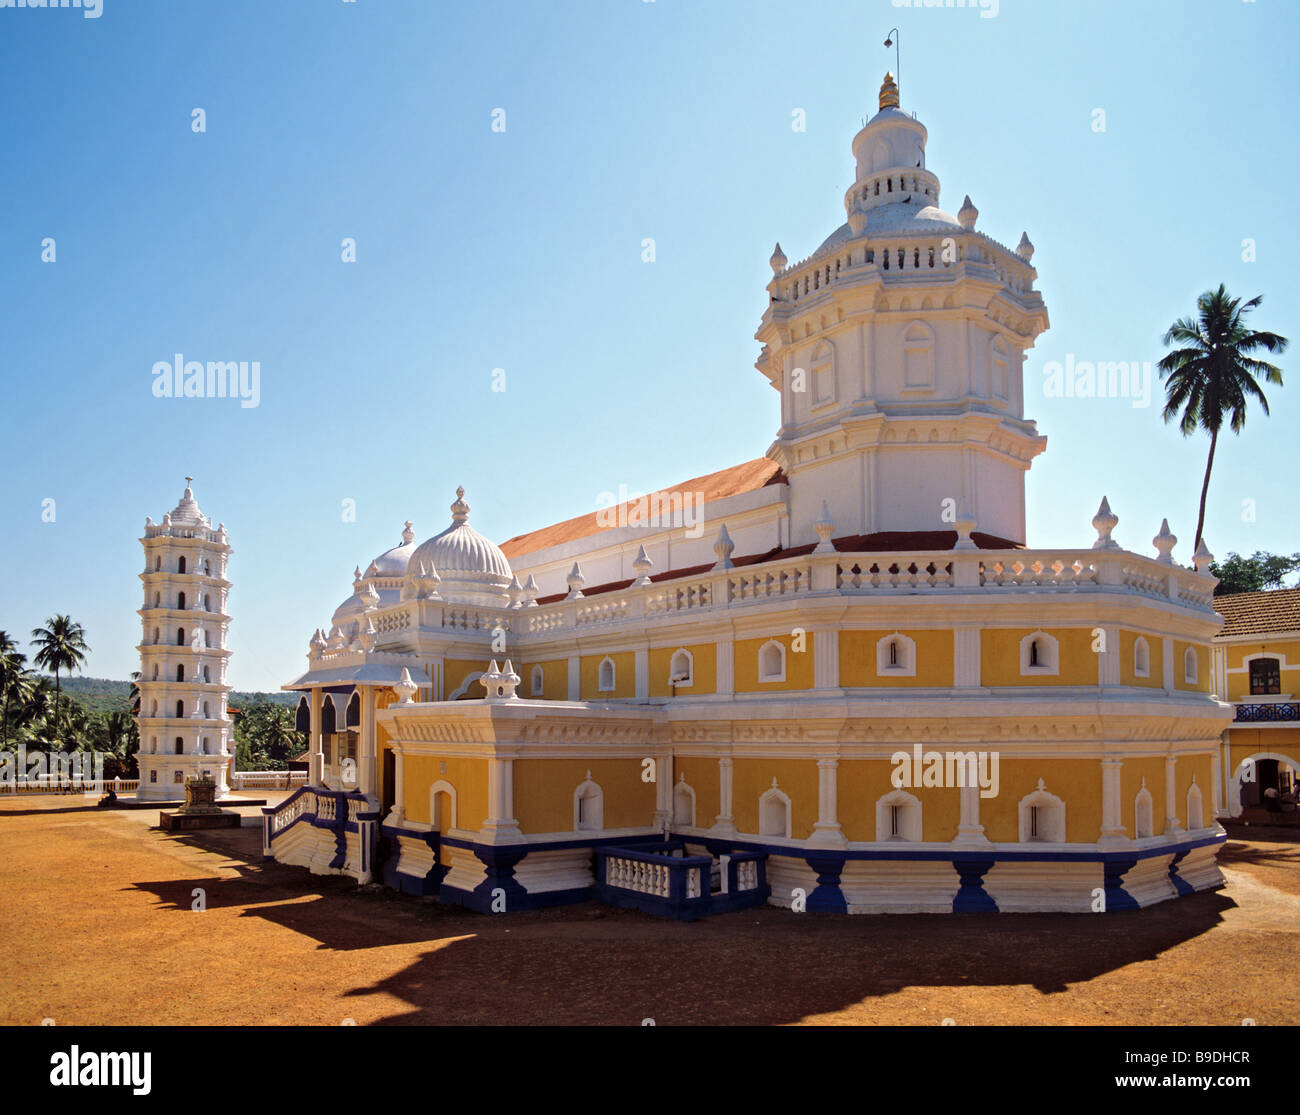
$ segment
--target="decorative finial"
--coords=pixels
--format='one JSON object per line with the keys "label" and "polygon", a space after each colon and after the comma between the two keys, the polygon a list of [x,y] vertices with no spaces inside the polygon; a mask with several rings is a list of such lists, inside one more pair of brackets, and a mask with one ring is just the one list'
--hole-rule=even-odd
{"label": "decorative finial", "polygon": [[523,594],[523,588],[516,575],[512,574],[512,578],[507,590],[511,601],[510,608],[515,609],[520,607]]}
{"label": "decorative finial", "polygon": [[457,487],[457,499],[451,506],[454,523],[462,523],[466,521],[470,510],[470,505],[463,499],[465,490],[463,486]]}
{"label": "decorative finial", "polygon": [[532,573],[530,573],[523,587],[524,607],[537,607],[537,598],[540,593],[540,589]]}
{"label": "decorative finial", "polygon": [[1120,550],[1119,544],[1111,538],[1111,533],[1119,521],[1117,516],[1111,511],[1107,498],[1103,496],[1099,509],[1092,520],[1092,524],[1099,534],[1091,547],[1095,550]]}
{"label": "decorative finial", "polygon": [[1193,560],[1193,566],[1197,572],[1206,575],[1210,575],[1209,565],[1214,561],[1214,556],[1209,550],[1203,536],[1197,547]]}
{"label": "decorative finial", "polygon": [[1158,553],[1157,560],[1165,564],[1174,564],[1171,553],[1177,542],[1177,537],[1170,531],[1167,518],[1163,518],[1159,534],[1152,541]]}
{"label": "decorative finial", "polygon": [[818,537],[819,541],[813,552],[815,554],[833,553],[835,550],[831,540],[835,527],[833,520],[831,519],[827,500],[822,500],[821,518],[812,525]]}
{"label": "decorative finial", "polygon": [[887,72],[881,86],[879,96],[879,109],[894,108],[899,108],[899,89],[892,72]]}
{"label": "decorative finial", "polygon": [[401,536],[404,544],[409,544],[413,541],[415,536],[412,528],[414,522],[407,520]]}
{"label": "decorative finial", "polygon": [[786,266],[788,261],[778,241],[769,262],[774,274],[780,274]]}
{"label": "decorative finial", "polygon": [[186,483],[186,487],[189,488],[192,483],[193,477],[187,475],[185,478]]}
{"label": "decorative finial", "polygon": [[566,598],[570,600],[583,598],[582,588],[585,582],[579,563],[575,561],[570,574],[566,577],[566,582],[569,588],[569,592]]}
{"label": "decorative finial", "polygon": [[962,228],[969,230],[973,230],[979,215],[979,211],[972,202],[970,196],[966,195],[962,206],[958,213],[958,221]]}
{"label": "decorative finial", "polygon": [[633,583],[634,587],[642,586],[650,584],[649,570],[654,566],[647,553],[643,543],[639,549],[632,566],[638,575]]}
{"label": "decorative finial", "polygon": [[1022,232],[1022,236],[1015,253],[1027,262],[1031,262],[1034,252],[1034,246],[1027,236],[1027,232]]}
{"label": "decorative finial", "polygon": [[404,667],[399,680],[393,688],[400,698],[400,704],[408,705],[413,703],[412,698],[419,688],[411,678],[408,668]]}
{"label": "decorative finial", "polygon": [[967,502],[964,497],[959,502],[957,510],[957,516],[954,523],[958,536],[953,550],[968,551],[979,548],[971,536],[977,524],[977,520],[970,510]]}
{"label": "decorative finial", "polygon": [[728,533],[725,522],[723,522],[716,540],[712,548],[718,559],[715,568],[722,569],[730,569],[735,567],[730,557],[735,548],[734,544]]}

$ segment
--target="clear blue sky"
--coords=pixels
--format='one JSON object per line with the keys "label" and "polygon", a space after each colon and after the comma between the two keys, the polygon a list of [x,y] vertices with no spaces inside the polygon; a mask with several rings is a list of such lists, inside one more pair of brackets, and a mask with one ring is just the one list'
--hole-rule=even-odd
{"label": "clear blue sky", "polygon": [[[202,508],[232,532],[232,680],[238,688],[273,688],[302,670],[308,637],[350,591],[350,570],[396,542],[406,517],[423,539],[446,527],[456,484],[465,484],[475,526],[497,540],[594,508],[598,491],[651,489],[762,455],[778,427],[778,398],[752,366],[773,241],[799,260],[843,221],[852,136],[875,107],[890,27],[902,29],[901,101],[929,127],[929,159],[950,212],[970,193],[984,231],[1011,245],[1028,229],[1052,323],[1026,364],[1026,409],[1050,442],[1028,476],[1030,544],[1089,546],[1098,499],[1109,494],[1122,543],[1144,553],[1166,514],[1188,561],[1207,439],[1187,439],[1130,401],[1043,398],[1041,365],[1050,360],[1159,360],[1163,330],[1213,284],[1266,299],[1253,323],[1300,340],[1296,205],[1299,5],[1281,0],[1057,3],[1003,0],[994,19],[972,10],[900,8],[886,1],[622,0],[453,4],[363,0],[105,0],[98,20],[72,10],[0,9],[0,145],[5,219],[0,224],[0,360],[7,481],[0,489],[0,627],[23,635],[57,611],[82,621],[93,649],[85,673],[122,678],[137,665],[141,525],[173,507],[189,473]],[[1272,419],[1253,410],[1245,437],[1225,439],[1215,464],[1206,536],[1214,552],[1300,549],[1294,489],[1300,348],[1283,359],[1289,386],[1271,390]],[[192,359],[260,361],[261,403],[153,397],[151,367],[179,352]],[[357,263],[340,262],[342,238],[356,238]],[[56,239],[57,262],[41,262],[43,238]],[[206,110],[206,134],[191,131],[193,108]],[[644,237],[656,240],[657,262],[641,262]],[[493,368],[506,369],[506,392],[491,391]],[[1257,241],[1257,262],[1242,262],[1244,238]],[[506,132],[491,131],[493,109],[506,109]],[[1256,500],[1256,522],[1241,521],[1244,498]],[[356,500],[356,522],[343,522],[342,500]],[[807,131],[791,130],[795,108],[806,110]],[[40,518],[45,498],[56,500],[56,522]]]}

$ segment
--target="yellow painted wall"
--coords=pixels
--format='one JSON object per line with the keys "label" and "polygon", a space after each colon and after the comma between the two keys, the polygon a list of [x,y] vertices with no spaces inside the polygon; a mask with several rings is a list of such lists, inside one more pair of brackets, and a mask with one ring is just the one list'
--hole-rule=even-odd
{"label": "yellow painted wall", "polygon": [[[851,841],[872,841],[876,839],[876,801],[894,790],[889,776],[893,768],[888,759],[840,760],[837,770],[837,813],[844,835]],[[923,798],[921,799],[923,832],[929,821]]]}
{"label": "yellow painted wall", "polygon": [[720,812],[720,774],[718,760],[712,757],[679,757],[674,760],[673,783],[677,782],[683,773],[686,781],[696,793],[696,827],[707,828],[712,826]]}
{"label": "yellow painted wall", "polygon": [[818,767],[815,759],[735,759],[733,770],[733,815],[738,831],[747,834],[756,834],[759,830],[759,797],[772,787],[772,777],[778,778],[778,788],[791,799],[791,838],[805,839],[811,835],[818,816]]}
{"label": "yellow painted wall", "polygon": [[687,687],[677,686],[676,695],[690,695],[711,694],[716,692],[716,678],[717,652],[714,644],[687,644],[681,647],[652,648],[649,652],[649,694],[653,697],[668,697],[674,695],[669,683],[671,658],[678,649],[685,649],[693,656],[692,675],[693,685]]}
{"label": "yellow painted wall", "polygon": [[[1174,689],[1209,692],[1210,687],[1209,666],[1209,646],[1201,644],[1192,644],[1184,641],[1174,640]],[[1198,664],[1197,683],[1185,683],[1184,656],[1189,646],[1194,649]]]}
{"label": "yellow painted wall", "polygon": [[1229,670],[1244,669],[1243,673],[1228,673],[1228,699],[1249,701],[1250,697],[1249,674],[1245,661],[1247,655],[1264,654],[1278,658],[1280,669],[1281,692],[1300,696],[1300,640],[1274,640],[1262,635],[1258,643],[1226,645],[1226,662]]}
{"label": "yellow painted wall", "polygon": [[[614,698],[635,698],[635,652],[630,651],[580,657],[580,699],[591,701]],[[600,664],[607,656],[613,661],[615,668],[615,690],[601,692],[598,687],[598,673]]]}
{"label": "yellow painted wall", "polygon": [[1269,752],[1285,756],[1300,762],[1300,727],[1291,727],[1272,729],[1234,727],[1229,730],[1229,740],[1231,760],[1231,769],[1227,772],[1230,777],[1242,761],[1252,755]]}
{"label": "yellow painted wall", "polygon": [[912,677],[889,674],[882,675],[877,672],[877,646],[880,640],[894,633],[894,630],[869,630],[841,630],[839,637],[840,685],[844,687],[887,686],[912,686],[943,687],[952,686],[954,677],[954,638],[952,630],[902,630],[898,632],[915,641],[916,675]]}
{"label": "yellow painted wall", "polygon": [[1162,638],[1150,635],[1145,635],[1148,647],[1148,656],[1149,676],[1145,678],[1137,676],[1134,670],[1134,650],[1138,635],[1137,631],[1121,630],[1120,635],[1120,667],[1121,685],[1157,688],[1163,687],[1163,661]]}
{"label": "yellow painted wall", "polygon": [[1214,823],[1214,790],[1212,770],[1212,756],[1206,755],[1179,756],[1176,765],[1176,794],[1175,807],[1176,813],[1185,828],[1189,824],[1187,798],[1194,775],[1201,794],[1203,827]]}
{"label": "yellow painted wall", "polygon": [[[471,674],[479,674],[486,671],[489,665],[487,661],[463,660],[453,660],[449,659],[444,662],[443,678],[444,682],[444,699],[451,699],[451,695],[464,683],[466,677]],[[485,698],[487,690],[475,679],[458,699],[472,700]]]}
{"label": "yellow painted wall", "polygon": [[[1045,627],[1041,630],[1057,639],[1059,650],[1059,672],[1054,675],[1022,676],[1020,670],[1020,640],[1033,632],[1036,628],[988,628],[981,631],[981,682],[987,686],[1073,685],[1096,685],[1098,677],[1097,655],[1092,651],[1092,628],[1066,629]],[[1067,825],[1069,821],[1069,811],[1067,806]]]}
{"label": "yellow painted wall", "polygon": [[[457,828],[479,830],[488,814],[488,760],[468,757],[409,755],[404,757],[403,776],[404,805],[408,819],[425,823],[430,823],[430,789],[437,781],[446,781],[456,788],[457,795]],[[443,763],[447,766],[445,773],[440,770]]]}
{"label": "yellow painted wall", "polygon": [[[568,664],[566,659],[549,660],[526,662],[517,669],[522,681],[517,691],[519,696],[530,699],[557,700],[568,700]],[[533,666],[541,665],[543,672],[543,691],[540,697],[535,696],[532,689],[531,678]]]}
{"label": "yellow painted wall", "polygon": [[[1145,777],[1145,784],[1153,799],[1152,835],[1161,835],[1164,830],[1164,819],[1166,815],[1165,792],[1165,760],[1159,757],[1136,759],[1124,759],[1121,770],[1121,810],[1122,822],[1130,837],[1136,837],[1136,797],[1141,787],[1141,779]],[[1185,807],[1179,809],[1178,814],[1181,820],[1185,812]],[[1176,657],[1176,667],[1181,663]]]}
{"label": "yellow painted wall", "polygon": [[513,765],[514,813],[524,833],[572,832],[574,828],[573,793],[586,778],[588,770],[603,792],[604,828],[642,827],[652,825],[656,806],[656,785],[641,781],[642,765],[639,758],[584,759],[517,759]]}
{"label": "yellow painted wall", "polygon": [[[797,653],[793,650],[794,638],[786,632],[754,639],[737,640],[734,645],[734,671],[735,691],[741,693],[798,690],[814,688],[814,633],[809,631],[802,636],[803,650]],[[759,649],[772,638],[786,646],[785,680],[781,682],[758,682],[758,657]]]}
{"label": "yellow painted wall", "polygon": [[1003,754],[999,762],[999,794],[993,798],[982,798],[980,802],[980,818],[988,838],[995,842],[1017,842],[1019,838],[1019,802],[1036,789],[1039,778],[1044,781],[1046,790],[1063,801],[1065,806],[1067,842],[1093,843],[1099,838],[1101,825],[1102,771],[1100,761],[1093,759],[1025,759]]}

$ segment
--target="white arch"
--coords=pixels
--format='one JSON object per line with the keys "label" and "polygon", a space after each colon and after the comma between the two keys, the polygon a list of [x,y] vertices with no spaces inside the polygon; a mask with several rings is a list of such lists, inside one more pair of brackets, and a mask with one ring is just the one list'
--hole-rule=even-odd
{"label": "white arch", "polygon": [[591,772],[588,770],[586,779],[575,790],[573,796],[573,831],[603,830],[603,789],[591,779]]}
{"label": "white arch", "polygon": [[770,639],[759,648],[757,660],[759,682],[784,682],[786,678],[786,646],[778,640]]}
{"label": "white arch", "polygon": [[597,676],[597,692],[613,692],[617,689],[616,676],[616,665],[611,657],[607,656],[599,664]]}
{"label": "white arch", "polygon": [[1005,400],[1009,398],[1010,388],[1010,351],[1003,337],[994,335],[989,342],[990,395]]}
{"label": "white arch", "polygon": [[1148,642],[1144,636],[1138,636],[1134,642],[1133,655],[1133,669],[1136,677],[1145,678],[1150,678],[1150,650]]}
{"label": "white arch", "polygon": [[[922,809],[920,800],[915,796],[901,789],[896,789],[878,798],[876,805],[876,841],[902,840],[919,842],[923,840]],[[893,832],[896,818],[898,833]],[[896,807],[899,813],[894,813]]]}
{"label": "white arch", "polygon": [[542,665],[534,665],[530,672],[530,695],[536,697],[542,696],[544,692],[544,673]]}
{"label": "white arch", "polygon": [[1136,839],[1144,839],[1154,835],[1154,804],[1152,796],[1143,779],[1141,786],[1134,800],[1134,831]]}
{"label": "white arch", "polygon": [[685,648],[679,648],[671,655],[669,670],[669,686],[690,687],[694,686],[693,663],[693,654]]}
{"label": "white arch", "polygon": [[1194,647],[1188,647],[1184,654],[1184,684],[1198,684],[1199,676],[1199,660]]}
{"label": "white arch", "polygon": [[[916,673],[916,653],[914,640],[897,631],[878,639],[876,650],[876,671],[878,676],[901,676],[914,677]],[[891,656],[891,647],[894,652]]]}
{"label": "white arch", "polygon": [[1247,763],[1253,763],[1259,760],[1275,760],[1285,764],[1293,769],[1297,779],[1300,779],[1300,761],[1288,756],[1271,752],[1256,752],[1245,757],[1237,763],[1229,783],[1228,791],[1227,812],[1230,817],[1238,817],[1244,808],[1241,802],[1242,772]]}
{"label": "white arch", "polygon": [[481,671],[476,671],[466,675],[460,686],[453,691],[445,700],[455,701],[465,694],[473,684],[477,683],[484,673]]}
{"label": "white arch", "polygon": [[790,797],[779,789],[774,778],[772,787],[765,791],[759,798],[759,835],[790,838],[792,825],[792,805]]}
{"label": "white arch", "polygon": [[904,389],[932,388],[934,384],[935,348],[934,330],[926,323],[917,318],[910,323],[904,331],[902,341],[903,357]]}
{"label": "white arch", "polygon": [[[1019,641],[1021,676],[1055,675],[1059,674],[1059,644],[1056,638],[1041,630],[1036,630],[1025,636]],[[1037,640],[1037,661],[1034,662],[1033,646]]]}
{"label": "white arch", "polygon": [[683,772],[673,790],[673,821],[674,827],[695,827],[696,823],[697,797],[694,788],[685,782]]}
{"label": "white arch", "polygon": [[[1065,805],[1062,800],[1046,790],[1043,780],[1039,779],[1037,788],[1020,800],[1018,805],[1019,837],[1020,842],[1065,842]],[[1032,834],[1032,811],[1033,807],[1038,809],[1038,828],[1037,835]]]}
{"label": "white arch", "polygon": [[1203,795],[1197,783],[1195,773],[1186,797],[1187,813],[1187,831],[1194,831],[1204,827],[1204,812]]}
{"label": "white arch", "polygon": [[[449,831],[458,827],[457,822],[458,811],[457,800],[457,793],[455,787],[445,780],[439,780],[430,787],[429,807],[430,827],[435,830]],[[450,801],[450,815],[445,826],[441,825],[442,819],[438,805],[438,793],[446,793]]]}

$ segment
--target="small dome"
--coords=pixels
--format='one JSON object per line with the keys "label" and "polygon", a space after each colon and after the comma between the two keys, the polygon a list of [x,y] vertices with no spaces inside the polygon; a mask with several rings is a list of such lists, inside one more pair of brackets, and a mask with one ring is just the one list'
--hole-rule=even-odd
{"label": "small dome", "polygon": [[204,526],[210,528],[210,522],[201,512],[195,499],[191,487],[192,477],[186,477],[186,487],[176,508],[171,511],[170,518],[173,524]]}
{"label": "small dome", "polygon": [[[405,576],[409,560],[416,547],[411,522],[407,521],[402,535],[403,543],[386,551],[373,559],[364,572],[358,569],[354,577],[354,593],[335,610],[332,619],[333,625],[342,627],[346,621],[360,615],[365,609],[364,585],[374,579],[399,579]],[[380,607],[386,607],[399,601],[400,587],[379,587]]]}
{"label": "small dome", "polygon": [[411,555],[415,550],[415,539],[411,521],[407,521],[402,536],[403,542],[373,559],[366,571],[366,577],[397,578],[405,576]]}
{"label": "small dome", "polygon": [[457,499],[451,506],[453,522],[446,530],[422,543],[410,556],[409,568],[416,571],[426,566],[440,576],[439,595],[449,602],[503,606],[509,603],[508,587],[514,575],[505,556],[498,546],[475,530],[468,522],[470,507],[463,499],[464,491],[463,487],[457,489]]}

